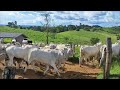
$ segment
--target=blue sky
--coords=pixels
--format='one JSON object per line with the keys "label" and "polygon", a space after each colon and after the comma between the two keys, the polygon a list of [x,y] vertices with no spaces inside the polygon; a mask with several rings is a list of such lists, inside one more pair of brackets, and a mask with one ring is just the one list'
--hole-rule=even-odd
{"label": "blue sky", "polygon": [[80,23],[84,24],[93,25],[99,25],[104,27],[119,26],[120,26],[120,11],[0,11],[0,24],[7,24],[8,22],[17,21],[18,25],[43,25],[45,23],[44,18],[46,18],[42,15],[45,13],[49,13],[50,15],[50,20],[51,18],[50,24],[51,26],[55,25],[53,26],[60,25],[68,25],[70,24],[75,25],[79,25]]}

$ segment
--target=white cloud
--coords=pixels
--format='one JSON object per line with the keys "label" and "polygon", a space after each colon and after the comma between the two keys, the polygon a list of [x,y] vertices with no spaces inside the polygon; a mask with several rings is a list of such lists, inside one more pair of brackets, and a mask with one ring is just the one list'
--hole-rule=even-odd
{"label": "white cloud", "polygon": [[108,24],[109,26],[109,23],[116,25],[120,25],[119,22],[120,24],[120,11],[38,11],[40,12],[36,11],[0,11],[0,24],[6,24],[10,21],[15,21],[15,19],[18,23],[19,24],[26,24],[37,25],[35,24],[39,25],[41,23],[39,22],[45,23],[44,18],[45,17],[40,14],[45,13],[50,13],[50,15],[52,22],[51,20],[51,25],[53,24],[57,25],[61,24],[65,25],[66,24],[70,24],[79,25],[79,23],[89,24],[90,25],[95,24],[95,23],[99,25],[103,25],[103,26]]}

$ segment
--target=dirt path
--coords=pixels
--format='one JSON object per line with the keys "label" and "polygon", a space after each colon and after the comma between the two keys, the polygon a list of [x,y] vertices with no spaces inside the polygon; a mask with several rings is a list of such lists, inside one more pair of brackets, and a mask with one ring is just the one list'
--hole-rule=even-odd
{"label": "dirt path", "polygon": [[[53,73],[49,71],[48,72],[44,77],[43,73],[43,69],[45,68],[36,66],[35,68],[36,72],[32,69],[31,70],[32,66],[29,66],[30,70],[29,68],[25,74],[23,74],[23,70],[21,69],[17,69],[17,75],[14,77],[17,79],[24,79],[22,78],[26,79],[96,79],[97,75],[100,71],[100,69],[93,67],[89,66],[91,65],[86,65],[85,67],[85,65],[81,67],[77,64],[74,64],[70,62],[66,62],[65,69],[64,73],[61,69],[60,72],[61,76],[62,77],[58,78],[58,76]],[[3,67],[1,63],[0,64],[0,77],[1,79],[1,74],[4,67]]]}

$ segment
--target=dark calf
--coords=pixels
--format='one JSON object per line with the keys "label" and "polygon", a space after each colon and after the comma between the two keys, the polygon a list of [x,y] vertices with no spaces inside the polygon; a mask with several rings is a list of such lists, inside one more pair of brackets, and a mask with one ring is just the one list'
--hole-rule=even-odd
{"label": "dark calf", "polygon": [[15,79],[16,69],[15,67],[5,67],[2,73],[2,79]]}

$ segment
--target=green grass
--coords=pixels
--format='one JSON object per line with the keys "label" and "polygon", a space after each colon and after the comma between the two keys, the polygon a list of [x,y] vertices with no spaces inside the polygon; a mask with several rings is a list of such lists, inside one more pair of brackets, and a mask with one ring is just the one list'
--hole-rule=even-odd
{"label": "green grass", "polygon": [[111,37],[113,43],[116,42],[116,36],[113,34],[111,34],[106,32],[102,33],[104,32],[92,32],[81,30],[79,31],[71,31],[63,32],[58,34],[58,38],[64,39],[62,38],[67,37],[71,40],[69,41],[77,42],[81,44],[90,44],[90,39],[93,38],[99,38],[100,40],[100,42],[101,40],[103,44],[106,43],[106,39],[107,37]]}
{"label": "green grass", "polygon": [[[110,77],[108,78],[113,79],[120,79],[120,58],[116,57],[118,58],[113,57],[115,58],[112,58],[112,63],[110,71]],[[97,78],[100,79],[104,78],[103,77],[103,71],[101,72],[100,73]]]}

